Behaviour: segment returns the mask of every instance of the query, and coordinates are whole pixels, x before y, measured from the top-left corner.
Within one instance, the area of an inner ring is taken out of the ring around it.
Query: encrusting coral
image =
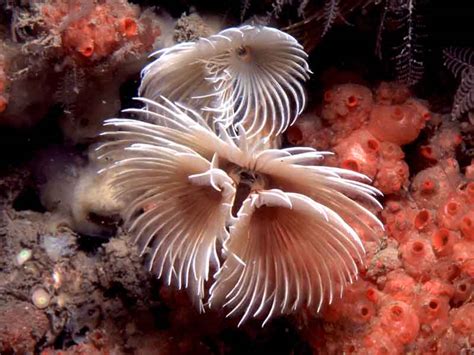
[[[250,317],[265,317],[264,324],[273,316],[293,312],[304,307],[317,311],[342,295],[344,288],[356,279],[365,254],[362,238],[373,239],[383,227],[373,212],[382,207],[376,198],[381,192],[362,181],[369,181],[365,175],[349,170],[318,165],[319,161],[331,153],[308,148],[267,149],[266,143],[291,124],[291,118],[302,110],[304,94],[298,79],[304,80],[308,71],[304,53],[293,38],[275,29],[245,26],[239,29],[229,29],[196,44],[181,44],[164,52],[162,57],[145,69],[142,87],[144,109],[128,109],[140,119],[109,119],[105,124],[108,129],[102,136],[111,139],[98,148],[99,157],[104,160],[116,198],[125,201],[124,220],[142,255],[149,251],[149,269],[179,288],[187,288],[202,311],[210,270],[216,270],[215,280],[209,291],[209,305],[230,308],[229,315],[241,314],[241,323]],[[168,81],[170,73],[181,71],[193,78],[182,85],[160,87],[164,78],[162,68]],[[214,101],[191,100],[199,90]],[[209,118],[202,115],[213,104],[218,114]],[[189,107],[158,96],[162,94],[185,102]],[[292,115],[289,96],[293,98],[296,109]],[[369,202],[372,207],[365,207],[359,202]],[[222,112],[230,113],[222,121]],[[202,53],[204,47],[213,54]],[[216,80],[208,81],[210,74]]]

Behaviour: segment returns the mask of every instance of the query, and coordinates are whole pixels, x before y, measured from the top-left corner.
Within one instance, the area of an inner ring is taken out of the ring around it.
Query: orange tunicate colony
[[[106,1],[86,9],[83,3],[77,0],[66,2],[58,0],[53,0],[42,5],[41,12],[47,24],[54,30],[60,32],[62,45],[66,53],[70,54],[78,60],[99,60],[109,56],[120,48],[126,48],[128,53],[150,51],[155,40],[160,35],[160,29],[150,21],[140,16],[139,8],[124,1]],[[76,19],[74,14],[81,14]]]
[[[442,126],[419,151],[419,160],[425,162],[428,167],[418,172],[409,181],[409,173],[402,147],[414,141],[432,115],[423,103],[410,97],[408,90],[399,85],[383,83],[374,94],[367,88],[355,84],[340,85],[329,90],[324,95],[320,121],[311,121],[309,115],[290,129],[287,136],[288,142],[312,146],[318,149],[334,151],[337,155],[328,160],[330,164],[361,172],[373,179],[373,183],[386,194],[381,218],[386,230],[382,241],[364,241],[367,252],[366,269],[361,270],[361,278],[348,288],[342,298],[336,298],[332,305],[323,310],[323,321],[310,323],[305,335],[316,352],[326,353],[381,354],[457,354],[474,348],[474,306],[473,302],[474,284],[474,161],[462,174],[455,158],[455,150],[462,140],[457,128],[452,124]]]
[[[394,143],[401,146],[414,141],[425,124],[425,118],[408,102],[402,105],[374,105],[371,112],[368,126],[368,130],[379,140]]]
[[[321,111],[321,121],[309,120],[308,115],[287,131],[287,138],[290,143],[310,145],[318,149],[325,149],[334,151],[338,155],[328,160],[329,164],[339,166],[366,174],[374,180],[374,185],[386,194],[396,193],[407,185],[409,173],[401,146],[413,142],[432,115],[421,101],[410,98],[408,90],[399,85],[382,83],[374,95],[370,89],[361,85],[349,84],[338,85],[325,91]]]

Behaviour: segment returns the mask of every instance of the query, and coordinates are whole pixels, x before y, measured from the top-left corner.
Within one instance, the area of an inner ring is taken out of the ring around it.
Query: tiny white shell
[[[35,306],[40,309],[42,309],[46,308],[50,304],[51,296],[43,287],[38,287],[33,290],[32,295],[32,301]]]
[[[26,249],[22,249],[15,257],[17,265],[21,266],[26,262],[31,259],[32,255],[32,250],[25,248]]]

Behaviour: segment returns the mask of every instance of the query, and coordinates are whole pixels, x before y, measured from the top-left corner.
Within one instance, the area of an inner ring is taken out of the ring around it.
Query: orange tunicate
[[[376,312],[374,304],[364,299],[357,299],[350,309],[349,317],[354,323],[361,324],[367,323],[375,316]]]
[[[385,194],[390,194],[395,193],[399,191],[408,183],[409,171],[408,165],[402,160],[397,161],[381,161],[378,166],[378,172],[375,178],[374,185],[379,189]]]
[[[422,120],[426,121],[431,120],[432,116],[425,103],[424,103],[420,100],[412,98],[408,98],[410,99],[407,99],[406,104],[416,110]]]
[[[361,129],[355,131],[348,137],[335,146],[333,150],[337,155],[339,159],[339,165],[344,168],[363,173],[373,179],[377,171],[377,158],[380,143],[366,130]]]
[[[329,306],[324,309],[323,316],[326,321],[335,322],[342,318],[348,319],[354,323],[359,324],[367,323],[376,316],[376,309],[373,301],[369,300],[366,294],[366,290],[369,284],[370,283],[360,280],[346,288],[345,292],[342,298],[338,298]]]
[[[457,147],[461,144],[462,140],[459,129],[458,128],[447,123],[443,123],[439,129],[436,132],[434,136],[430,138],[430,142],[429,146],[431,150],[431,156],[427,156],[427,158],[433,161],[440,160],[455,156],[455,151]],[[421,151],[423,156],[423,147],[422,146]]]
[[[456,279],[454,282],[454,289],[453,302],[456,304],[462,303],[468,299],[471,295],[472,290],[473,286],[473,278],[471,277],[465,277],[467,276]]]
[[[413,141],[417,138],[420,131],[425,126],[425,119],[411,106],[407,104],[402,105],[389,106],[381,105],[375,105],[372,110],[369,121],[368,130],[378,139],[382,141],[386,141],[401,145],[407,144]]]
[[[459,210],[460,206],[460,204],[455,201],[450,201],[452,202],[447,203],[445,207],[445,212],[451,216],[456,215]]]
[[[387,275],[387,279],[383,290],[386,294],[390,295],[393,299],[405,302],[409,304],[413,302],[415,296],[414,291],[416,283],[414,279],[400,269],[391,272]]]
[[[402,104],[409,98],[410,94],[409,89],[405,86],[395,82],[382,82],[376,90],[375,95],[375,99],[378,104],[387,105],[398,104]]]
[[[434,279],[430,280],[423,284],[423,291],[431,295],[436,296],[447,297],[445,298],[449,299],[453,296],[455,291],[453,286],[448,282],[446,282],[442,280],[434,278]]]
[[[111,16],[109,7],[105,7],[97,6],[96,11],[97,11],[94,17],[96,23],[101,24],[100,26],[93,26],[94,34],[95,51],[98,57],[102,58],[107,56],[116,50],[119,45],[120,34],[118,32],[115,26],[116,26],[115,18]]]
[[[94,51],[94,44],[92,40],[89,41],[89,43],[84,44],[77,48],[77,51],[80,53],[85,57],[90,57],[93,55]]]
[[[469,240],[474,241],[474,211],[470,211],[464,215],[461,219],[459,226],[459,228],[464,238]]]
[[[440,208],[437,215],[438,223],[441,226],[451,229],[457,229],[460,223],[467,206],[462,203],[462,199],[458,196],[453,196],[444,203]]]
[[[428,293],[421,295],[419,302],[419,310],[418,312],[420,323],[430,325],[430,332],[435,334],[439,334],[447,329],[449,325],[448,318],[450,306],[449,305],[449,298],[445,296],[433,295]]]
[[[474,303],[468,303],[458,308],[454,315],[451,324],[454,331],[461,334],[465,336],[471,336],[474,332]]]
[[[330,124],[336,138],[335,141],[338,142],[347,137],[350,133],[359,128],[367,122],[373,103],[372,93],[370,89],[361,85],[353,84],[343,84],[332,87],[324,93],[324,104],[321,113],[321,117]]]
[[[357,354],[378,354],[382,355],[395,354],[402,354],[403,350],[403,346],[397,342],[395,338],[391,337],[393,336],[380,328],[380,325],[376,325],[371,327],[369,332],[364,336],[363,341],[363,347],[362,351],[354,352]]]
[[[68,28],[63,32],[62,37],[62,41],[65,48],[69,51],[75,51],[85,58],[90,58],[94,53],[95,46],[94,41],[94,34],[92,28],[86,25],[84,21],[79,21]]]
[[[436,262],[436,258],[429,242],[424,239],[418,238],[410,238],[406,243],[401,246],[401,249],[403,264],[407,273],[414,277],[420,278],[425,277],[430,273],[432,265]]]
[[[341,161],[341,164],[340,164],[342,168],[350,170],[357,172],[361,172],[361,165],[357,160],[348,158]]]
[[[371,152],[378,152],[380,148],[380,144],[379,141],[374,138],[375,139],[368,139],[366,142],[367,146],[367,150]]]
[[[436,183],[433,179],[429,178],[426,178],[421,184],[420,189],[422,193],[427,194],[435,192],[436,187]]]
[[[414,225],[416,229],[421,230],[425,229],[429,224],[430,223],[431,215],[429,211],[425,209],[423,209],[416,214],[414,222]]]
[[[382,327],[387,333],[391,335],[394,340],[401,344],[407,344],[415,340],[418,334],[420,326],[418,317],[413,307],[408,304],[401,301],[396,301],[387,304],[380,309],[380,318]]]
[[[285,132],[287,141],[293,145],[305,145],[320,150],[328,150],[329,146],[329,141],[331,138],[330,132],[326,129],[321,127],[321,123],[318,117],[313,113],[309,112],[304,114],[292,125]]]
[[[468,260],[464,263],[462,267],[462,271],[467,275],[472,278],[474,278],[474,256],[472,259]]]
[[[387,142],[381,142],[380,149],[380,153],[381,157],[385,160],[401,160],[405,157],[403,150],[397,145],[393,143]]]
[[[334,122],[340,119],[354,119],[358,117],[357,121],[361,123],[367,119],[373,102],[371,90],[364,86],[355,84],[341,84],[333,87],[324,93],[325,105],[323,106],[321,114],[322,118],[330,122]],[[349,110],[356,108],[358,110]]]
[[[440,228],[433,233],[431,239],[431,243],[434,250],[438,256],[446,256],[451,254],[453,245],[459,240],[459,236],[455,232],[450,230],[446,228]]]
[[[465,177],[468,179],[474,180],[474,159],[472,159],[470,165],[465,168]]]
[[[41,11],[48,23],[51,23],[51,27],[60,27],[61,38],[63,47],[67,53],[78,54],[79,58],[97,60],[107,57],[124,44],[124,38],[127,39],[139,35],[139,28],[135,18],[139,15],[139,8],[124,1],[110,2],[108,1],[100,2],[91,6],[88,11],[77,19],[68,22],[68,14],[82,9],[82,5],[80,1],[76,0],[69,1],[67,6],[64,1],[55,0],[51,0],[54,6],[43,5]],[[138,42],[133,45],[141,46]]]
[[[450,256],[445,257],[440,257],[434,265],[431,271],[431,274],[445,281],[451,282],[453,280],[458,276],[459,276],[460,270],[457,266],[453,261]]]
[[[470,182],[466,185],[465,192],[466,198],[468,203],[474,205],[474,182]]]
[[[124,18],[120,20],[120,28],[123,34],[127,37],[132,37],[137,35],[138,33],[138,27],[136,21],[131,18]]]
[[[422,157],[431,161],[435,161],[437,160],[434,154],[432,147],[429,145],[425,145],[420,147],[420,153]]]
[[[384,220],[386,228],[390,237],[402,243],[415,232],[413,224],[414,218],[418,210],[416,206],[411,203],[408,203],[404,200],[402,204],[397,201],[387,201],[386,205],[387,207],[382,212],[382,216]]]
[[[324,93],[324,101],[328,102],[332,101],[333,97],[333,93],[332,90],[326,90]]]
[[[374,303],[375,303],[378,301],[379,297],[378,292],[375,288],[371,287],[369,287],[366,292],[366,296],[368,300]]]
[[[461,240],[453,245],[453,259],[461,269],[462,270],[464,271],[465,263],[469,261],[474,260],[474,245],[471,241],[465,240]]]
[[[442,205],[454,191],[453,185],[452,181],[456,179],[456,176],[447,175],[446,170],[440,166],[434,166],[421,171],[413,178],[411,185],[412,198],[414,199],[419,207],[430,209],[438,209],[440,205]]]
[[[352,95],[346,99],[346,106],[350,108],[353,108],[358,106],[358,100],[356,96]]]

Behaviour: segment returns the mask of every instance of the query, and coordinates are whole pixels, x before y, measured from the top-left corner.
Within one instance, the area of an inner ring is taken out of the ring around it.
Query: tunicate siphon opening
[[[400,306],[396,305],[395,305],[391,307],[390,312],[392,320],[396,321],[400,321],[403,315],[403,310]]]
[[[454,201],[450,201],[446,206],[446,212],[450,215],[455,215],[458,211],[460,206],[458,205],[460,204]]]
[[[415,241],[412,245],[412,251],[417,254],[421,254],[424,250],[424,244],[420,241]]]
[[[430,309],[434,311],[438,309],[439,308],[439,304],[437,300],[431,300],[428,305]]]
[[[416,228],[419,230],[420,230],[427,226],[428,223],[430,218],[430,214],[428,210],[424,209],[417,213],[414,223]]]

